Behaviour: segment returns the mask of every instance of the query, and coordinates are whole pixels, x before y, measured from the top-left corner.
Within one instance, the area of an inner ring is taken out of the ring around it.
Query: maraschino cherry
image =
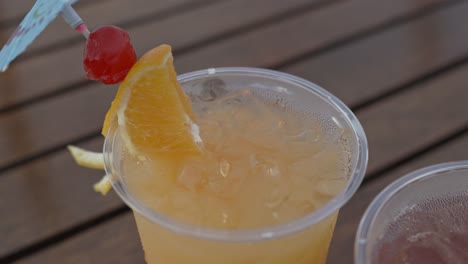
[[[126,76],[131,67],[136,63],[136,52],[131,44],[129,34],[124,30],[115,26],[101,26],[91,32],[88,38],[84,52],[84,59],[83,63],[87,78],[93,80],[98,80],[105,84],[115,84],[121,82]]]

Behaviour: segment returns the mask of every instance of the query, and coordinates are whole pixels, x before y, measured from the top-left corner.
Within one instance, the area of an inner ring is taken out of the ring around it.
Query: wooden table
[[[406,173],[430,164],[468,158],[468,2],[457,0],[232,0],[81,0],[75,7],[91,27],[104,24],[117,24],[129,31],[138,55],[161,43],[173,44],[178,73],[210,67],[229,66],[265,67],[291,73],[313,81],[329,90],[352,108],[364,126],[369,141],[370,157],[367,175],[359,191],[341,211],[329,257],[329,263],[352,263],[353,240],[361,215],[374,196],[388,184]],[[58,18],[11,67],[6,73],[0,74],[0,219],[0,263],[42,264],[59,263],[144,263],[143,255],[131,212],[114,193],[103,198],[90,187],[104,173],[78,167],[65,149],[68,143],[100,151],[103,141],[99,130],[116,88],[85,80],[81,64],[84,40]],[[34,0],[0,0],[0,43],[4,43]]]

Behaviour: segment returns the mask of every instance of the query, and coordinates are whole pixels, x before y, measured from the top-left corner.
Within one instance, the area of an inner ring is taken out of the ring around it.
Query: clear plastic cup
[[[351,197],[357,190],[366,171],[368,156],[367,141],[362,127],[352,112],[342,102],[325,90],[306,80],[287,74],[269,70],[250,68],[218,68],[193,72],[181,75],[178,79],[185,90],[189,92],[209,80],[222,80],[227,89],[246,87],[284,92],[291,96],[293,106],[318,113],[336,125],[349,131],[349,155],[346,186],[340,192],[321,208],[298,219],[281,225],[258,228],[234,230],[215,229],[183,223],[151,209],[129,190],[120,166],[123,158],[121,151],[122,146],[115,123],[110,129],[105,140],[104,153],[106,172],[111,178],[114,190],[133,211],[145,253],[147,263],[156,263],[187,264],[194,263],[213,264],[217,263],[236,264],[254,263],[261,264],[290,263],[299,264],[312,263],[317,264],[325,262],[338,211]],[[331,135],[335,132],[330,130]]]
[[[424,168],[411,173],[397,180],[383,190],[370,204],[359,225],[355,242],[355,264],[372,264],[401,263],[416,264],[423,263],[456,264],[468,263],[468,161],[459,161],[440,164]]]

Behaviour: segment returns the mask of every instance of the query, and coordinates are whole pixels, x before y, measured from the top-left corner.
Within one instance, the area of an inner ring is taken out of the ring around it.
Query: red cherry
[[[130,69],[135,64],[136,58],[136,54],[130,42],[130,38],[127,32],[120,28],[115,26],[101,26],[90,33],[86,45],[84,52],[84,59],[83,63],[87,78],[93,80],[98,80],[105,84],[113,84],[121,82],[125,77]]]

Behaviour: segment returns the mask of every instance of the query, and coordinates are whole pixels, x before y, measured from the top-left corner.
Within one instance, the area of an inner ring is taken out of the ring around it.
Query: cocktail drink
[[[87,38],[83,62],[86,78],[108,84],[122,83],[106,116],[102,132],[106,137],[104,153],[94,153],[72,146],[68,147],[79,165],[102,170],[105,162],[106,175],[94,188],[105,195],[112,187],[133,210],[147,261],[152,264],[220,264],[269,264],[292,263],[299,264],[324,263],[339,209],[353,195],[362,180],[367,164],[367,142],[361,126],[350,110],[336,98],[318,86],[296,77],[278,72],[251,68],[234,68],[212,69],[186,74],[177,80],[170,46],[162,45],[148,52],[138,60],[126,31],[114,26],[101,26],[90,32],[70,5],[57,3],[54,10],[61,10],[68,23]],[[18,54],[1,53],[9,60]],[[39,7],[35,6],[27,18],[34,15]],[[3,72],[9,62],[1,62]]]
[[[441,164],[422,169],[412,173],[400,179],[388,187],[372,202],[362,220],[356,237],[355,264],[369,264],[373,263],[384,264],[424,264],[428,263],[449,264],[459,264],[468,263],[468,161]]]
[[[181,263],[278,264],[291,263],[300,264],[325,263],[328,250],[339,208],[350,198],[361,182],[367,163],[367,143],[362,129],[351,111],[334,97],[316,85],[296,77],[278,72],[251,68],[219,68],[200,71],[182,75],[179,81],[190,100],[197,126],[187,125],[203,153],[182,155],[173,148],[181,142],[176,142],[162,151],[134,155],[125,142],[126,135],[115,121],[110,125],[107,133],[104,154],[108,174],[116,191],[133,210],[146,257],[147,263]]]

